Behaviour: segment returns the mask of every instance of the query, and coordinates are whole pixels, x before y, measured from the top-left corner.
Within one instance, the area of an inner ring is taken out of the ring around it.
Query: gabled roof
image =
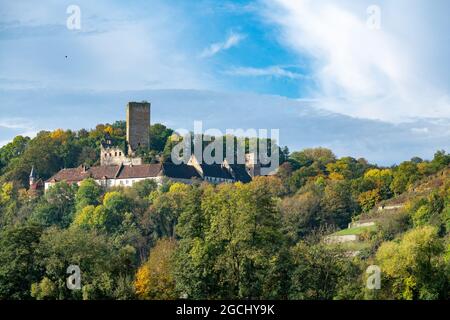
[[[252,180],[251,176],[249,175],[246,169],[245,165],[241,164],[231,164],[230,167],[232,171],[232,175],[234,176],[235,180],[245,183],[251,182]]]
[[[81,181],[90,177],[88,172],[87,172],[83,166],[80,166],[76,168],[63,169],[61,170],[46,181],[47,182],[60,182],[58,181],[76,182]]]
[[[88,178],[92,178],[96,180],[109,179],[123,179],[144,178],[157,177],[163,175],[169,178],[178,179],[203,179],[194,166],[183,164],[176,165],[172,163],[165,163],[163,164],[149,164],[126,166],[122,165],[116,166],[99,166],[88,168],[81,166],[74,168],[61,170],[45,182],[53,182],[66,181],[70,183],[79,182]],[[220,164],[200,164],[204,177],[208,177],[240,181],[246,183],[252,180],[246,170],[244,165],[230,165],[231,172],[224,166]]]
[[[106,178],[111,179],[115,178],[120,168],[120,166],[98,166],[94,167],[88,168],[89,176],[95,179],[102,179],[106,177]]]
[[[181,179],[191,179],[196,178],[201,179],[201,177],[193,166],[188,165],[183,163],[178,165],[171,163],[165,163],[162,165],[163,169],[163,175],[167,176],[168,178]]]
[[[119,179],[142,178],[157,177],[161,171],[161,164],[143,164],[145,165],[125,166],[99,166],[88,168],[81,166],[77,168],[67,169],[62,169],[45,182],[56,182],[61,181],[74,182],[78,182],[88,178],[92,178],[98,180],[105,179]]]
[[[161,174],[162,166],[161,164],[142,164],[144,165],[122,166],[122,167],[117,177],[119,179],[141,178],[148,177],[156,177]]]
[[[200,167],[202,168],[203,174],[206,177],[213,177],[217,178],[233,180],[233,178],[226,168],[225,168],[220,164],[201,164]]]

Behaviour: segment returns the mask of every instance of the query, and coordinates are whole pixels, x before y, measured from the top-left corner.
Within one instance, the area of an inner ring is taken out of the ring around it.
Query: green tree
[[[41,274],[41,269],[36,263],[35,252],[38,245],[42,230],[41,226],[27,225],[4,228],[0,232],[0,300],[9,299],[30,299],[30,288],[32,283],[38,280]]]
[[[292,284],[289,299],[296,299],[319,300],[330,300],[334,298],[361,298],[361,292],[362,282],[360,278],[361,270],[346,255],[342,249],[334,247],[330,247],[322,243],[315,243],[300,241],[292,250],[293,266],[291,272]]]
[[[40,279],[34,283],[31,292],[35,298],[56,299],[83,299],[87,300],[96,299],[113,299],[123,294],[123,290],[118,292],[119,284],[125,276],[131,277],[136,265],[134,248],[129,246],[117,247],[107,236],[99,234],[94,230],[72,228],[61,230],[51,227],[42,234],[39,245],[36,249],[35,257],[37,266],[44,271]],[[71,265],[79,266],[81,273],[81,290],[70,290],[66,287],[67,269]]]
[[[438,236],[436,228],[429,226],[425,226],[420,228],[414,229],[404,234],[399,242],[386,242],[381,245],[376,254],[376,262],[383,271],[383,289],[386,296],[396,299],[448,299],[449,279],[444,258],[445,247],[443,241]]]
[[[195,232],[192,228],[178,227],[186,237],[182,237],[177,252],[176,283],[180,293],[192,298],[274,298],[286,295],[287,279],[284,271],[288,268],[286,258],[285,249],[286,242],[281,230],[281,224],[280,217],[276,209],[275,195],[259,181],[248,184],[223,185],[206,189],[203,193],[201,211],[205,218],[198,217],[195,221],[199,225],[203,226],[204,233],[200,234]],[[186,214],[201,214],[199,210],[192,207]],[[182,222],[186,221],[183,216]]]
[[[101,187],[96,182],[94,179],[89,178],[81,182],[75,197],[76,206],[76,210],[79,211],[86,206],[91,205],[98,205],[100,202],[100,197],[103,191]]]
[[[307,235],[319,226],[319,222],[321,210],[321,199],[319,194],[313,190],[290,197],[287,197],[282,200],[279,205],[282,216],[283,226],[292,243],[297,243],[302,238]]]
[[[321,219],[321,224],[328,224],[337,226],[344,229],[351,220],[351,219],[358,211],[358,206],[352,195],[351,184],[347,181],[333,181],[325,187],[322,202],[322,207],[323,209]]]
[[[32,215],[31,220],[37,223],[47,227],[52,225],[56,225],[65,228],[69,226],[73,220],[75,209],[75,198],[76,186],[72,186],[64,182],[58,182],[47,190],[43,199],[39,202]]]
[[[150,149],[159,152],[159,153],[163,151],[166,144],[167,139],[172,135],[173,131],[173,130],[170,129],[161,124],[157,123],[158,124],[151,125],[149,130],[150,138]]]
[[[394,171],[393,179],[391,185],[391,190],[397,195],[398,195],[404,192],[415,182],[420,178],[420,176],[417,164],[409,161],[405,161],[398,166]]]

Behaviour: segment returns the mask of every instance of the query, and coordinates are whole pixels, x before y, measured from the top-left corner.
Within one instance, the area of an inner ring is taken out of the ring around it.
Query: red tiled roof
[[[142,164],[144,165],[124,166],[122,167],[117,177],[119,179],[139,178],[150,177],[157,177],[160,173],[162,168],[162,164]]]
[[[76,182],[81,181],[90,177],[88,172],[81,166],[76,168],[63,169],[61,170],[46,181],[47,182],[60,182],[58,181]]]
[[[143,164],[145,165],[125,166],[99,166],[85,169],[81,166],[77,168],[63,169],[47,180],[46,182],[57,182],[61,181],[74,182],[78,182],[88,178],[92,178],[98,180],[105,179],[118,179],[141,178],[154,177],[158,176],[161,171],[161,164]]]

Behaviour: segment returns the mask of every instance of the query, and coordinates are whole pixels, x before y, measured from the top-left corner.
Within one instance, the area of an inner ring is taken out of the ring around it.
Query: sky
[[[62,128],[77,129],[124,118],[124,107],[127,101],[152,101],[152,122],[161,122],[174,128],[191,128],[194,120],[204,120],[219,128],[280,128],[280,140],[293,150],[318,145],[330,147],[339,155],[361,156],[381,164],[393,164],[417,155],[429,159],[437,149],[450,150],[450,61],[449,20],[450,2],[443,0],[378,0],[328,0],[184,1],[180,0],[94,1],[12,1],[0,0],[0,146],[18,134],[33,135],[40,130]],[[66,11],[73,4],[80,9],[80,29],[69,29],[66,22],[72,13]]]

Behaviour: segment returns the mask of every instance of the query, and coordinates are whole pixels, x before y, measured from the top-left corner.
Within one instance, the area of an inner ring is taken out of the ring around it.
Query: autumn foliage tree
[[[176,241],[172,239],[160,239],[151,251],[148,259],[138,270],[136,274],[135,286],[137,296],[141,299],[155,300],[153,299],[161,300],[176,299],[177,297],[175,289],[175,281],[171,271],[172,261],[172,256],[176,248]]]

